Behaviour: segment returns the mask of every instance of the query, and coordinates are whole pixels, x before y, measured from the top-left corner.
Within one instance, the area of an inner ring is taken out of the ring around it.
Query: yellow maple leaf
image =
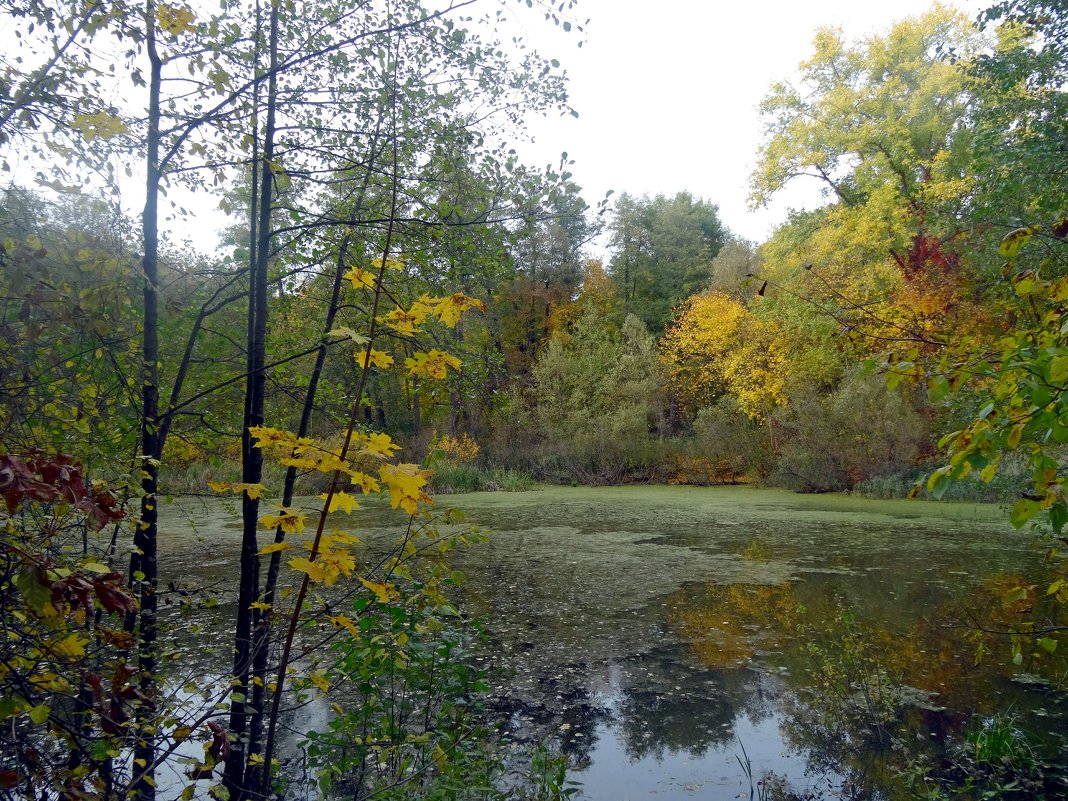
[[[382,433],[375,433],[367,436],[364,439],[366,450],[373,454],[380,455],[384,457],[391,457],[395,452],[400,450],[400,446],[393,443],[389,435]]]
[[[405,269],[406,265],[405,261],[401,259],[386,259],[384,263],[385,268],[401,271]],[[377,269],[381,269],[383,265],[383,261],[381,256],[373,261],[373,266]]]
[[[461,364],[460,360],[454,356],[438,349],[433,349],[428,352],[417,352],[411,357],[405,359],[405,365],[410,375],[441,380],[445,378],[449,367],[459,371]]]
[[[339,614],[328,618],[333,625],[338,628],[344,628],[355,638],[359,638],[359,633],[352,620],[343,614]]]
[[[397,308],[377,318],[379,322],[392,328],[399,333],[406,335],[413,335],[423,319],[412,313],[401,308]]]
[[[385,369],[394,364],[394,357],[382,351],[371,349],[372,350],[358,353],[355,357],[358,364],[362,367],[366,368],[368,364]]]
[[[378,601],[384,604],[388,604],[397,592],[391,584],[372,581],[363,577],[359,577],[360,582],[375,595]]]
[[[343,574],[347,577],[352,575],[355,565],[355,559],[349,551],[342,549],[323,549],[320,554],[320,558],[323,564],[326,575],[325,583],[329,586],[333,584],[339,574]]]
[[[287,562],[293,569],[307,574],[313,581],[322,582],[326,577],[326,573],[322,565],[303,557],[296,557]]]
[[[331,537],[333,541],[342,544],[356,544],[362,541],[359,538],[349,533],[334,528]]]
[[[421,324],[427,317],[436,316],[437,308],[442,299],[432,297],[428,294],[424,294],[409,308],[409,313],[418,317]]]
[[[345,273],[343,277],[350,280],[355,288],[359,289],[364,288],[374,289],[378,277],[372,272],[359,268],[354,268]]]
[[[249,427],[249,434],[257,440],[256,447],[263,448],[277,446],[283,446],[297,448],[300,442],[294,435],[279,429],[263,426]]]
[[[417,514],[419,502],[429,503],[431,499],[422,489],[425,485],[430,475],[429,471],[420,469],[418,465],[411,464],[387,465],[382,466],[379,471],[382,479],[389,489],[392,508],[402,507],[411,515]]]
[[[485,312],[486,306],[484,302],[461,293],[455,293],[447,297],[439,299],[435,312],[439,319],[447,326],[454,327],[465,311],[477,308]]]
[[[291,507],[279,507],[279,514],[271,515],[266,515],[260,519],[260,524],[269,529],[281,527],[282,531],[288,534],[298,533],[304,530],[305,524],[305,516],[297,510]]]
[[[245,492],[249,498],[255,500],[261,497],[266,488],[263,484],[239,483],[208,481],[209,487],[216,492],[231,492],[238,494]]]
[[[278,459],[282,465],[294,467],[298,469],[314,469],[318,463],[317,460],[298,456],[292,457],[285,457]]]
[[[350,471],[348,474],[353,485],[360,487],[364,494],[373,494],[378,493],[382,490],[377,480],[371,476],[359,471]]]
[[[329,473],[337,471],[345,472],[349,466],[347,461],[341,460],[339,456],[331,452],[327,452],[316,461],[315,470],[320,472]]]
[[[261,548],[258,552],[261,555],[265,555],[277,552],[291,549],[292,545],[289,543],[284,541],[282,542],[277,542],[268,544]]]
[[[359,508],[359,504],[356,500],[354,496],[344,492],[335,492],[330,498],[328,512],[333,513],[339,508],[347,513],[351,513],[354,509]],[[319,496],[323,501],[327,499],[327,494],[324,493]]]

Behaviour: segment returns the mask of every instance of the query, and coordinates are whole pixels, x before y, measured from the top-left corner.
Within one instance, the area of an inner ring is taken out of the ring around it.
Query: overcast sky
[[[685,190],[719,205],[721,218],[733,232],[760,243],[785,216],[788,208],[819,203],[818,187],[800,187],[765,211],[751,212],[747,209],[748,180],[762,134],[758,106],[773,82],[796,75],[797,65],[811,55],[813,34],[820,26],[840,26],[851,40],[883,32],[896,20],[921,14],[932,6],[931,0],[838,0],[718,2],[710,0],[578,0],[577,16],[590,19],[583,48],[576,48],[574,35],[541,39],[543,32],[530,32],[545,54],[558,58],[569,75],[572,104],[580,118],[533,121],[531,128],[537,140],[530,159],[539,164],[557,160],[564,149],[576,162],[573,172],[588,202],[595,204],[609,190],[639,194],[673,193]],[[973,18],[994,0],[959,0],[953,4]]]

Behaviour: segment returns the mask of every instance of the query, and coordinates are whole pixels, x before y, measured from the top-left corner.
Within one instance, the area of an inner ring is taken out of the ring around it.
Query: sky
[[[800,185],[801,178],[768,208],[753,212],[747,207],[748,183],[763,133],[758,105],[774,83],[795,76],[798,64],[811,55],[813,34],[819,27],[840,26],[850,41],[885,32],[896,20],[921,14],[932,6],[931,0],[838,0],[717,2],[708,0],[579,0],[575,16],[590,19],[582,49],[576,47],[577,37],[528,31],[542,53],[560,60],[569,77],[571,104],[580,117],[531,120],[532,146],[520,148],[533,164],[558,163],[561,150],[575,160],[574,175],[588,203],[594,205],[610,190],[638,195],[687,191],[718,205],[721,219],[737,235],[760,243],[785,219],[789,208],[812,208],[822,201],[816,184]],[[952,3],[973,19],[993,0],[960,0]]]
[[[823,202],[816,182],[798,179],[766,208],[753,211],[748,206],[749,182],[763,133],[758,106],[774,82],[796,78],[798,64],[811,55],[814,32],[822,26],[839,26],[852,41],[886,32],[894,21],[928,11],[934,0],[746,0],[577,0],[572,19],[588,20],[584,34],[564,33],[536,15],[519,12],[521,0],[509,0],[502,7],[513,6],[514,21],[542,54],[559,60],[569,79],[570,104],[580,116],[529,117],[527,131],[534,141],[514,143],[525,160],[534,166],[557,165],[564,150],[575,163],[570,169],[592,207],[610,191],[635,195],[686,192],[718,205],[721,219],[735,235],[760,243],[786,218],[790,208],[811,208]],[[209,251],[215,249],[219,230],[230,222],[213,207],[198,209],[198,225],[178,222],[173,232],[179,240],[190,237],[194,246]],[[946,0],[973,19],[995,0]],[[131,215],[140,211],[140,182],[123,195]],[[604,255],[604,242],[594,243],[591,255]],[[194,5],[211,4],[211,0],[191,0]],[[184,198],[181,188],[171,197]]]

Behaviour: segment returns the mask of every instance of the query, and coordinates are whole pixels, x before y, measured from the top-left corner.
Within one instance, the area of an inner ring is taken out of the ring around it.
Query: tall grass
[[[159,482],[160,492],[165,495],[189,495],[212,494],[208,481],[222,481],[237,482],[241,480],[241,463],[235,460],[214,458],[174,464],[165,462],[161,467]],[[287,467],[274,462],[264,461],[262,482],[271,495],[280,495]],[[296,495],[317,495],[324,490],[323,484],[329,479],[320,473],[310,473],[297,476]]]
[[[488,491],[518,492],[532,490],[536,484],[532,476],[521,471],[496,467],[484,467],[472,464],[458,464],[440,460],[435,462],[431,469],[435,472],[430,481],[430,490],[432,494],[452,494]]]

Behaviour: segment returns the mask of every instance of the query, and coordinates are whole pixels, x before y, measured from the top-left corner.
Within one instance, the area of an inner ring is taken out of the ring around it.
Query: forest
[[[765,126],[748,200],[760,208],[795,180],[819,181],[825,204],[794,213],[761,244],[726,228],[712,198],[628,193],[585,199],[573,160],[533,169],[516,146],[531,115],[571,115],[564,64],[515,33],[517,18],[582,43],[587,23],[577,0],[224,1],[218,8],[161,2],[2,0],[6,45],[0,63],[0,485],[0,595],[5,636],[0,651],[0,788],[7,798],[248,799],[319,792],[361,798],[568,798],[565,759],[550,748],[508,753],[473,700],[487,681],[466,654],[476,636],[455,594],[463,580],[445,555],[484,537],[446,507],[451,494],[587,485],[763,485],[801,492],[1001,502],[1011,526],[1036,532],[1054,560],[1068,521],[1065,457],[1068,434],[1068,183],[1063,161],[1068,132],[1068,5],[1058,0],[1004,0],[973,18],[944,5],[860,41],[822,28],[794,78],[769,87],[761,108]],[[175,574],[160,526],[171,497],[224,497],[240,541],[231,597],[220,605]],[[225,630],[226,643],[196,678],[181,655],[174,614],[198,631]],[[1015,658],[1056,654],[1062,625],[1018,624],[1002,646]],[[357,509],[378,503],[407,513],[391,545],[364,547]],[[289,760],[291,716],[319,698],[335,714],[326,730],[303,734],[304,774]],[[1041,596],[1068,603],[1068,578],[1007,586],[1008,605]],[[180,757],[184,781],[158,789],[163,768]],[[189,243],[222,218],[215,249]]]

